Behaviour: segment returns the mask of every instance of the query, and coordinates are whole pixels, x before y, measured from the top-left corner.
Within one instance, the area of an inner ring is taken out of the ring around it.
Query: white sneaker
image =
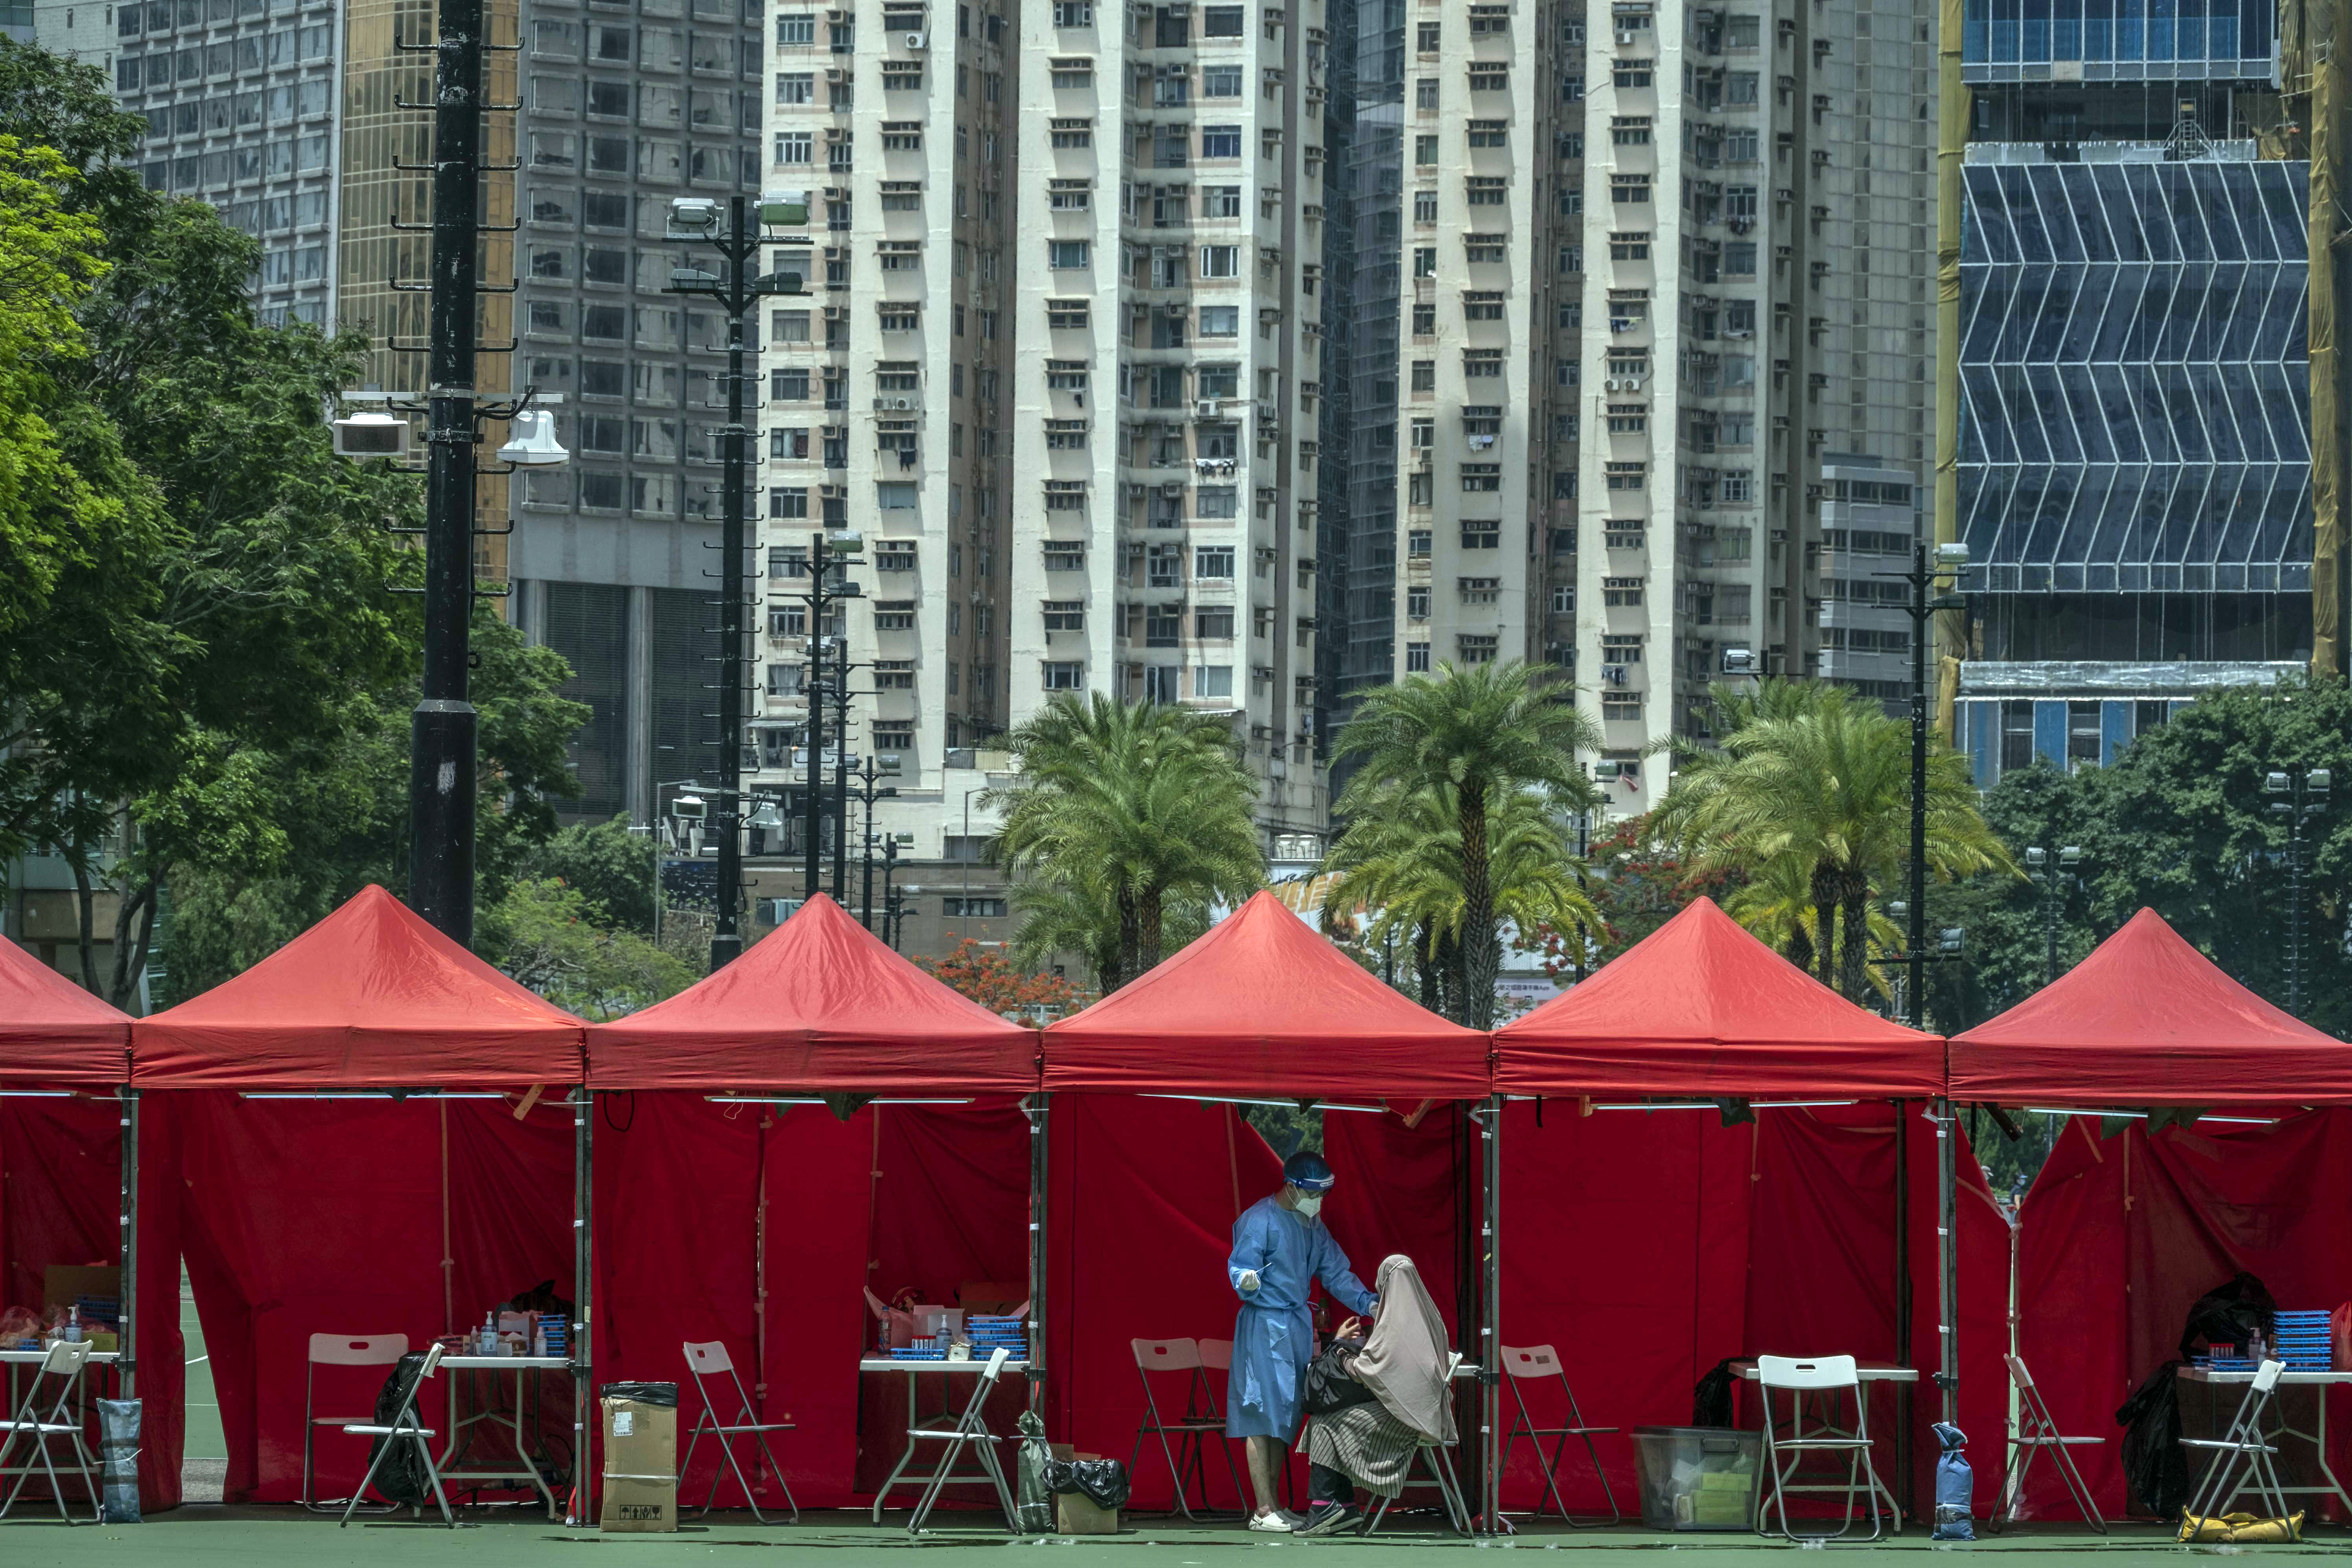
[[[1252,1515],[1247,1523],[1247,1529],[1254,1531],[1288,1533],[1294,1529],[1293,1518],[1282,1510],[1276,1510]]]

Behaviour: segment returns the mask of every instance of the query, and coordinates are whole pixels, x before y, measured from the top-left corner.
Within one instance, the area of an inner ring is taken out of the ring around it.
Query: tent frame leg
[[[1024,1107],[1030,1131],[1029,1306],[1028,1367],[1025,1379],[1028,1409],[1045,1419],[1047,1345],[1045,1327],[1048,1268],[1049,1150],[1050,1095],[1041,1089],[1028,1099]]]
[[[593,1483],[593,1362],[591,1323],[593,1284],[593,1124],[596,1103],[595,1093],[583,1085],[572,1096],[575,1132],[574,1251],[574,1342],[570,1346],[574,1395],[572,1482],[564,1523],[576,1528],[590,1526],[595,1518]]]
[[[1480,1317],[1477,1384],[1479,1459],[1478,1503],[1466,1525],[1473,1533],[1492,1535],[1508,1532],[1500,1510],[1501,1464],[1496,1434],[1499,1422],[1499,1379],[1500,1303],[1499,1300],[1500,1139],[1505,1097],[1490,1096],[1473,1115],[1479,1126],[1482,1152],[1482,1219],[1479,1247]]]
[[[118,1396],[125,1400],[136,1399],[136,1328],[138,1254],[137,1215],[139,1180],[140,1090],[126,1085],[120,1090],[122,1187],[120,1219],[120,1250],[121,1272],[119,1310],[117,1384]]]

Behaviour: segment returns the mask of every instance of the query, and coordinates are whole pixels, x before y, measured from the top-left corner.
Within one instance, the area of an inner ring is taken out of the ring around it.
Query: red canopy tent
[[[2020,1212],[2017,1270],[2020,1347],[2063,1431],[2086,1435],[2115,1430],[2113,1413],[2147,1375],[2176,1355],[2189,1305],[2242,1269],[2260,1277],[2282,1308],[2332,1309],[2352,1296],[2352,1049],[2239,986],[2152,910],[2143,909],[2074,969],[2020,1005],[1951,1041],[1952,1093],[1969,1099],[2074,1111]],[[2119,1514],[2127,1501],[2118,1442],[2074,1453],[2103,1509]],[[2043,1472],[2024,1503],[2028,1511],[2070,1512],[2053,1476]],[[2143,1107],[2228,1107],[2225,1117],[2195,1114],[2151,1131]],[[2183,1415],[2192,1436],[2200,1415],[2183,1385]],[[2336,1435],[2331,1462],[2341,1468],[2352,1448]],[[2225,1420],[2236,1390],[2214,1388]]]
[[[1036,1088],[1037,1031],[1004,1020],[921,972],[822,893],[723,969],[669,1000],[588,1031],[589,1083],[601,1109],[594,1137],[598,1376],[684,1381],[683,1342],[721,1340],[735,1356],[763,1419],[793,1419],[797,1430],[774,1443],[785,1479],[803,1506],[846,1506],[875,1484],[904,1440],[884,1398],[872,1399],[863,1444],[857,1351],[874,1338],[863,1292],[914,1289],[921,1300],[952,1304],[965,1283],[1034,1279],[1029,1237],[1032,1141],[1017,1099]],[[719,1467],[708,1443],[683,1495],[698,1502]],[[772,1476],[753,1474],[761,1507],[782,1504]],[[741,1500],[730,1477],[721,1498]]]
[[[1700,898],[1633,947],[1559,997],[1510,1022],[1496,1033],[1496,1088],[1510,1094],[1666,1096],[1935,1097],[1944,1089],[1943,1041],[1875,1016],[1839,996],[1757,940],[1707,899]]]
[[[185,1264],[194,1290],[229,1447],[226,1500],[289,1500],[298,1491],[310,1335],[407,1333],[414,1347],[462,1329],[540,1281],[585,1283],[585,1228],[578,1228],[586,1121],[559,1096],[583,1081],[583,1026],[435,931],[378,887],[370,887],[266,960],[211,991],[132,1026],[132,1081],[165,1137],[177,1203],[142,1209],[148,1249]],[[367,1460],[364,1443],[321,1432],[317,1458],[327,1496],[355,1483]],[[372,1398],[375,1373],[328,1388],[336,1405]],[[571,1420],[586,1420],[587,1378],[580,1375],[566,1405]],[[586,1356],[584,1324],[572,1354]]]
[[[130,1018],[15,944],[0,940],[0,1308],[42,1309],[52,1267],[122,1267],[120,1369],[116,1385],[122,1397],[151,1396],[144,1442],[153,1446],[168,1426],[175,1434],[180,1401],[169,1394],[180,1367],[172,1303],[177,1291],[155,1268],[141,1268],[131,1195],[139,1183],[134,1104],[121,1094],[129,1077]],[[142,1449],[142,1499],[147,1507],[169,1508],[178,1501],[177,1469],[150,1460]],[[142,1322],[142,1273],[153,1276],[156,1324]],[[155,1351],[153,1374],[142,1376],[133,1352],[142,1347]]]
[[[1997,1017],[1953,1037],[1950,1047],[1950,1091],[1956,1098],[2011,1103],[2036,1099],[2105,1104],[2182,1104],[2287,1107],[2352,1101],[2352,1047],[2284,1013],[2231,979],[2150,909],[2143,909],[2070,972]]]
[[[1690,1300],[1653,1304],[1639,1332],[1667,1335],[1641,1358],[1580,1357],[1601,1397],[1586,1410],[1603,1424],[1672,1421],[1695,1376],[1722,1356],[1768,1351],[1934,1360],[1938,1339],[1941,1270],[1954,1270],[1966,1399],[1961,1425],[1983,1439],[2001,1427],[2002,1279],[2008,1232],[1955,1123],[1945,1145],[1901,1103],[1943,1093],[1943,1041],[1865,1011],[1805,974],[1702,897],[1587,980],[1496,1032],[1497,1088],[1517,1098],[1558,1097],[1548,1132],[1536,1108],[1513,1110],[1505,1151],[1513,1189],[1559,1194],[1599,1168],[1643,1172],[1639,1186],[1619,1203],[1545,1205],[1546,1247],[1504,1247],[1513,1270],[1508,1344],[1563,1340],[1585,1320],[1607,1321],[1610,1296],[1628,1276],[1688,1284]],[[1950,1184],[1962,1270],[1933,1251],[1941,1184]],[[1749,1100],[1755,1125],[1714,1126],[1714,1104]],[[1923,1435],[1937,1401],[1915,1401],[1914,1456],[1933,1454]],[[1594,1115],[1594,1100],[1625,1100],[1603,1111],[1657,1106],[1684,1114]],[[1596,1248],[1612,1261],[1601,1280],[1577,1265]],[[1893,1298],[1908,1288],[1914,1321],[1899,1322]],[[1988,1497],[1998,1471],[1979,1462]]]
[[[1049,1091],[1093,1090],[1232,1096],[1334,1093],[1441,1099],[1485,1097],[1489,1091],[1486,1037],[1422,1009],[1310,930],[1269,891],[1261,891],[1202,937],[1112,994],[1045,1030],[1044,1087]]]

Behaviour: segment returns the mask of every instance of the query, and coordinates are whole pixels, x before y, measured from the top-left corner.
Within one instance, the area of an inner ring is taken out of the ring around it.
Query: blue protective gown
[[[1350,1270],[1348,1258],[1323,1225],[1304,1218],[1270,1195],[1249,1207],[1234,1223],[1228,1274],[1242,1302],[1234,1329],[1226,1423],[1227,1436],[1269,1436],[1287,1443],[1297,1429],[1301,1411],[1303,1373],[1315,1351],[1315,1335],[1307,1305],[1310,1282],[1319,1279],[1326,1291],[1357,1315],[1370,1313],[1376,1299]],[[1260,1281],[1255,1292],[1242,1292],[1240,1277],[1244,1270],[1255,1270]]]

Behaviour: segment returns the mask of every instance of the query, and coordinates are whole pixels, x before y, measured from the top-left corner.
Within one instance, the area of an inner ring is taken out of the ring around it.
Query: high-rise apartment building
[[[1639,759],[1666,734],[1704,735],[1706,687],[1727,674],[1818,675],[1890,699],[1905,689],[1909,626],[1877,572],[1906,565],[1929,445],[1935,113],[1933,9],[1911,0],[1683,7],[1616,0],[1609,6],[1412,4],[1360,9],[1354,174],[1357,211],[1355,405],[1362,439],[1374,442],[1384,394],[1396,399],[1394,673],[1524,657],[1570,671],[1604,731],[1599,771],[1621,781],[1624,810],[1653,803],[1665,781]],[[1365,321],[1388,267],[1400,258],[1392,335]],[[1397,114],[1393,155],[1374,126]],[[1350,521],[1377,527],[1374,502]]]
[[[844,637],[856,669],[847,754],[898,758],[897,795],[877,807],[876,827],[900,836],[922,942],[934,922],[982,938],[1004,931],[1002,880],[974,868],[995,738],[1062,692],[1165,701],[1229,717],[1264,787],[1259,815],[1272,847],[1294,855],[1323,828],[1324,798],[1314,751],[1326,40],[1319,1],[1293,10],[1055,0],[1020,7],[890,0],[877,6],[780,10],[771,45],[767,184],[815,195],[823,269],[812,299],[778,307],[766,342],[762,545],[772,587],[755,718],[762,789],[789,789],[811,632]],[[866,534],[861,590],[832,627],[811,627],[799,601],[812,531],[849,524]],[[761,872],[762,895],[797,892],[798,873],[781,866]]]
[[[2310,168],[2279,111],[2275,11],[2260,5],[2221,7],[2185,16],[2109,15],[2063,4],[2044,17],[1991,0],[1970,0],[1960,65],[1973,103],[1963,168],[1958,368],[1958,533],[1971,550],[1972,647],[1961,671],[1955,725],[1983,784],[2040,758],[2065,766],[2099,763],[2204,688],[2272,679],[2310,659],[2313,644],[2312,357],[2307,344]]]

